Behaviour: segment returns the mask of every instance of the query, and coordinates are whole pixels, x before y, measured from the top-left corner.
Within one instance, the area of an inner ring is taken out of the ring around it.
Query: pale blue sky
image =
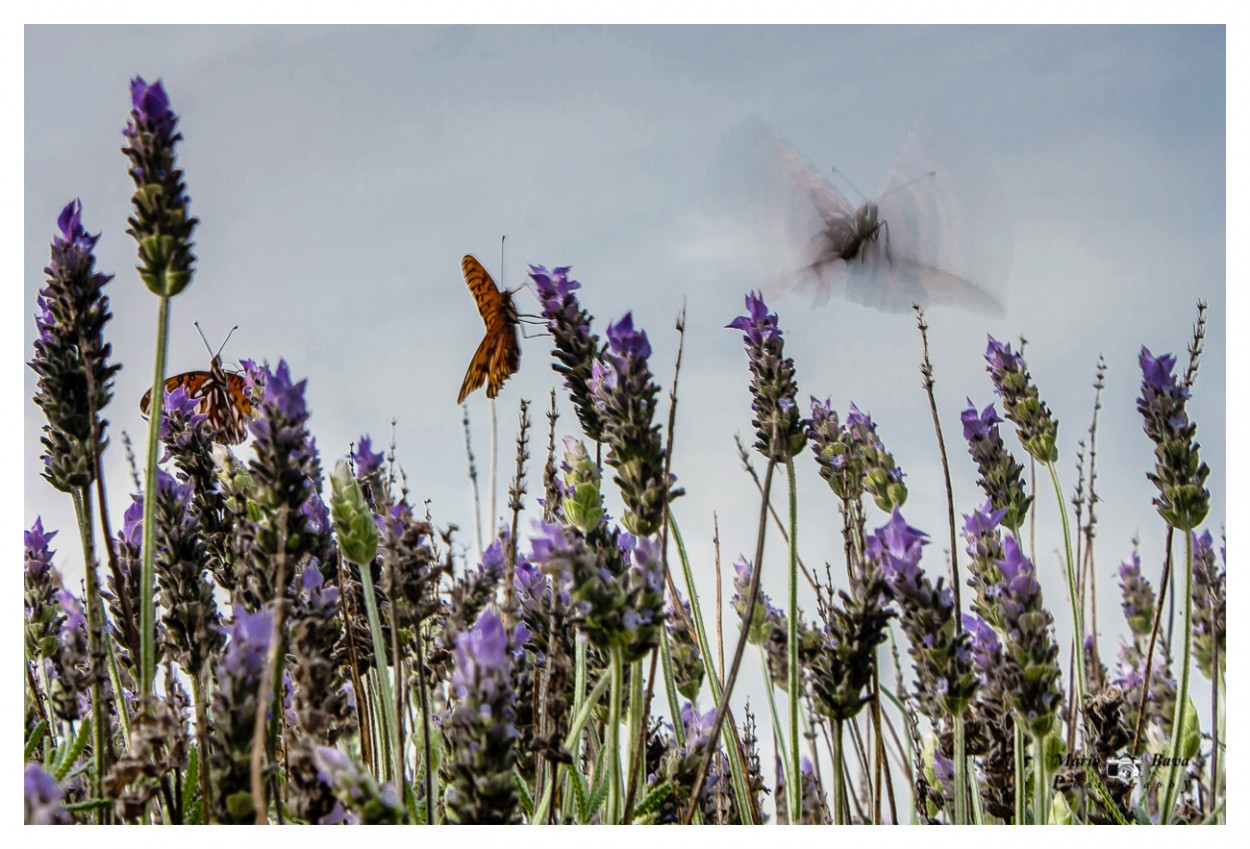
[[[921,109],[935,110],[1001,186],[1014,231],[1003,318],[989,320],[948,308],[930,311],[932,358],[960,513],[980,502],[957,420],[967,394],[981,406],[994,399],[982,359],[986,335],[1028,338],[1027,360],[1043,396],[1060,421],[1060,470],[1070,496],[1076,447],[1089,422],[1097,355],[1109,362],[1099,443],[1099,599],[1105,651],[1113,648],[1119,615],[1114,570],[1140,532],[1145,573],[1157,575],[1163,534],[1144,475],[1153,456],[1135,409],[1138,347],[1184,354],[1198,297],[1210,303],[1206,353],[1190,408],[1211,474],[1213,534],[1225,516],[1225,41],[1222,27],[567,27],[140,28],[28,27],[25,42],[24,359],[30,357],[35,298],[57,214],[69,199],[81,197],[87,229],[101,232],[99,267],[115,274],[109,335],[120,363],[106,465],[115,524],[129,498],[120,430],[141,444],[147,435],[136,402],[150,381],[156,301],[134,277],[135,244],[124,234],[130,188],[121,146],[131,76],[163,79],[186,137],[179,150],[198,227],[196,282],[173,303],[172,373],[207,365],[195,319],[216,345],[237,322],[225,359],[286,357],[295,376],[308,378],[312,423],[327,468],[363,432],[383,442],[395,417],[399,455],[416,499],[430,498],[435,519],[472,529],[457,389],[483,328],[459,274],[460,256],[474,252],[499,279],[499,235],[508,234],[506,284],[519,286],[528,263],[571,266],[598,330],[630,309],[654,343],[653,369],[666,389],[671,381],[675,317],[685,298],[689,314],[673,469],[688,493],[675,507],[706,593],[711,598],[711,517],[719,510],[724,561],[753,548],[756,492],[738,466],[731,435],[751,433],[746,363],[738,334],[722,327],[741,311],[743,292],[770,282],[755,275],[743,211],[724,200],[737,179],[725,146],[745,121],[764,121],[823,168],[835,165],[866,192],[877,191]],[[918,372],[919,344],[912,320],[835,299],[820,308],[793,296],[775,301],[801,392],[869,410],[912,487],[904,515],[934,538],[927,567],[943,571],[944,497],[931,423]],[[29,399],[35,377],[26,369],[24,523],[59,528],[59,566],[75,573],[72,505],[38,476],[40,412]],[[806,454],[798,459],[802,556],[811,564],[840,557],[835,503]],[[500,431],[509,468],[518,397],[532,400],[540,445],[551,373],[547,340],[523,341],[522,368],[501,393]],[[1037,550],[1044,592],[1062,633],[1067,627],[1053,495],[1042,489]],[[488,407],[480,392],[469,400],[479,469],[486,467]],[[772,542],[766,555],[765,590],[784,594],[781,548]],[[575,432],[575,418],[564,404],[559,433]],[[532,294],[521,292],[520,309],[536,312]]]

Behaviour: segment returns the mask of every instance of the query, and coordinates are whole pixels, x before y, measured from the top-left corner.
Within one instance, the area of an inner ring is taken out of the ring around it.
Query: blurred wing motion
[[[190,398],[198,399],[197,414],[207,416],[207,424],[214,440],[225,445],[239,444],[246,439],[248,422],[252,413],[252,406],[247,394],[245,379],[241,372],[225,372],[218,357],[213,357],[209,371],[191,371],[168,378],[165,382],[165,394],[182,387]],[[147,390],[140,401],[140,410],[145,417],[149,414],[151,405],[151,390]]]
[[[488,398],[495,398],[508,378],[518,370],[520,355],[518,330],[519,320],[511,299],[511,292],[499,290],[485,268],[472,255],[466,255],[462,262],[464,277],[486,327],[485,336],[471,359],[460,390],[457,403],[463,403],[469,394],[486,383]]]
[[[915,302],[921,305],[953,304],[984,314],[1002,314],[999,300],[985,288],[986,281],[1000,286],[1006,271],[1010,233],[987,233],[987,228],[1010,226],[991,193],[982,192],[978,175],[962,174],[948,162],[944,170],[932,170],[935,158],[929,145],[920,142],[927,134],[915,128],[877,198],[854,208],[840,191],[789,143],[773,135],[774,153],[789,179],[820,217],[802,232],[809,233],[800,268],[783,277],[777,288],[783,292],[798,288],[809,289],[822,299],[835,289],[858,303],[888,312],[907,312]]]

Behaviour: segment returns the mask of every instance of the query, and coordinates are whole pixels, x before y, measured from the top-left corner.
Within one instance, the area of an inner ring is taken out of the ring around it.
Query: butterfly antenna
[[[835,166],[831,166],[831,171],[833,175],[840,176],[842,181],[854,191],[859,197],[861,201],[866,202],[868,199],[853,181],[842,171]]]
[[[211,347],[197,320],[193,322],[193,323],[206,347],[206,348],[212,357],[213,352]]]
[[[227,344],[234,331],[238,330],[238,325],[234,325],[228,333],[226,338],[223,342],[221,346],[218,350],[214,358],[219,358],[222,350],[224,350],[225,345]]]
[[[923,180],[936,177],[936,171],[931,170],[914,178],[900,185],[893,188],[879,196],[876,200],[878,200],[903,189],[907,188],[912,185]]]
[[[501,236],[501,254],[500,277],[500,287],[505,288],[505,272],[506,266],[505,262],[506,254],[505,256],[506,234]]]

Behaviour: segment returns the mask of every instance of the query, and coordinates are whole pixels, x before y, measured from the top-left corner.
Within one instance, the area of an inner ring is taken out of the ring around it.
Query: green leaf
[[[1087,783],[1093,792],[1097,796],[1103,807],[1116,821],[1120,825],[1127,825],[1128,823],[1103,783],[1096,770],[1087,764],[1084,768],[1087,779]]]
[[[426,821],[426,816],[424,799],[418,799],[413,782],[406,785],[408,812],[414,824],[424,824]]]
[[[62,754],[58,752],[58,759],[52,774],[58,783],[64,780],[70,769],[84,750],[90,738],[90,719],[84,719],[80,724],[78,734],[69,750]]]
[[[592,793],[589,802],[589,815],[586,820],[588,821],[599,811],[607,797],[610,783],[605,779],[600,781],[595,789]],[[601,762],[605,759],[601,758]]]
[[[521,804],[527,816],[532,818],[534,811],[534,801],[527,785],[515,768],[512,771],[512,777],[513,783],[518,792]]]
[[[26,741],[24,748],[23,762],[30,762],[35,751],[37,750],[45,735],[47,730],[47,723],[41,720],[31,731]]]
[[[585,778],[579,770],[569,769],[572,779],[571,784],[577,808],[578,822],[583,824],[588,822],[590,818],[589,798],[590,794]]]
[[[649,791],[645,797],[635,806],[634,815],[635,820],[648,816],[664,801],[674,792],[671,783],[666,779]]]
[[[92,811],[100,809],[109,809],[112,805],[111,800],[98,798],[96,799],[90,799],[79,802],[67,804],[64,806],[67,811],[72,812],[83,812]]]

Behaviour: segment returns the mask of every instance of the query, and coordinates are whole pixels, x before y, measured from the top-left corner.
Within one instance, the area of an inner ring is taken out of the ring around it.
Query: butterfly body
[[[815,253],[819,261],[830,262],[837,260],[848,262],[855,259],[866,260],[868,247],[876,243],[882,231],[886,230],[888,254],[888,229],[885,221],[880,219],[876,202],[869,201],[858,207],[850,215],[826,219],[826,228],[813,237],[824,244]]]
[[[459,392],[457,403],[463,403],[469,394],[485,384],[488,398],[496,398],[508,378],[519,369],[520,352],[519,331],[519,317],[512,299],[512,291],[499,289],[481,263],[474,256],[466,255],[462,261],[462,268],[466,282],[485,325],[486,333],[471,359]]]
[[[181,387],[191,399],[199,400],[195,412],[207,416],[207,424],[215,441],[228,445],[238,444],[246,439],[252,407],[247,391],[246,380],[241,372],[228,372],[223,368],[219,357],[214,356],[207,371],[192,371],[170,377],[165,382],[164,390],[167,395]],[[151,411],[151,390],[147,390],[140,401],[140,410],[146,417]]]

